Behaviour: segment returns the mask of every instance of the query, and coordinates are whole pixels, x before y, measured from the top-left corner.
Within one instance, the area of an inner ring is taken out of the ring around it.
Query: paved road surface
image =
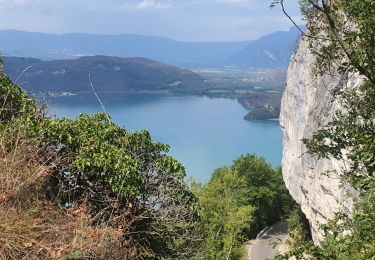
[[[286,240],[288,232],[287,229],[287,222],[283,221],[274,225],[270,228],[262,235],[252,243],[249,247],[248,255],[250,260],[259,260],[272,259],[277,253],[280,246],[280,242]]]

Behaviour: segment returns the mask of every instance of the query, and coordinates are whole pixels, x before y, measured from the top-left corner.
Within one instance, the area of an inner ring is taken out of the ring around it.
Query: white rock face
[[[307,42],[302,39],[299,48],[292,58],[288,71],[287,85],[282,99],[280,121],[283,131],[283,156],[282,167],[284,180],[290,193],[301,207],[309,221],[312,231],[314,242],[318,245],[324,238],[319,226],[334,217],[335,212],[341,211],[350,212],[353,204],[349,194],[354,192],[350,187],[340,188],[340,180],[339,175],[344,164],[338,160],[319,159],[306,153],[307,149],[301,140],[305,138],[310,138],[319,127],[330,121],[334,112],[341,108],[340,101],[332,97],[332,92],[344,84],[348,87],[357,86],[361,81],[358,76],[344,77],[326,75],[322,76],[314,74],[314,57],[309,51]],[[325,172],[331,172],[328,174],[321,174]]]

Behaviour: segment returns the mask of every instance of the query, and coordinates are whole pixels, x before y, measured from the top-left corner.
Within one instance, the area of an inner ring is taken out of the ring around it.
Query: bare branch
[[[25,72],[31,68],[33,67],[31,66],[29,66],[25,68],[20,74],[14,82],[14,84],[17,84],[18,81]]]
[[[91,79],[91,75],[89,73],[89,79],[90,85],[94,94],[95,95],[103,110],[103,111],[106,115],[108,121],[111,122],[110,117],[108,115],[108,113],[107,113],[104,105],[97,94],[92,83]]]
[[[283,12],[294,25],[301,33],[302,35],[306,34],[304,32],[291,17],[286,11],[284,5],[284,0],[281,0],[280,2],[282,9]]]

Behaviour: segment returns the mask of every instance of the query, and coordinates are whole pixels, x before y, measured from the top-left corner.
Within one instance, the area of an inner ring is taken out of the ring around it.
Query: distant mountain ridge
[[[268,68],[287,67],[290,61],[291,56],[294,51],[300,32],[297,28],[293,27],[288,31],[281,31],[277,32],[264,36],[259,39],[248,44],[248,46],[243,50],[233,55],[225,61],[226,63],[240,68],[259,67],[264,68]]]
[[[66,60],[62,60],[44,61],[32,58],[4,57],[4,69],[9,76],[14,80],[19,79],[18,83],[23,87],[28,90],[39,92],[56,91],[67,91],[76,92],[91,91],[89,76],[90,75],[97,91],[141,91],[148,90],[152,91],[169,90],[193,86],[199,86],[203,84],[204,78],[193,72],[147,59],[143,58],[125,58],[102,56],[90,56],[76,59]]]
[[[226,42],[189,42],[177,41],[162,37],[123,34],[125,35],[118,35],[78,34],[54,34],[27,32],[10,30],[0,30],[0,51],[6,56],[30,57],[48,60],[59,59],[70,59],[82,56],[100,55],[124,57],[143,57],[185,68],[222,67],[257,68],[270,68],[287,67],[292,51],[290,47],[296,40],[298,36],[294,28],[287,32],[276,32],[252,41]]]
[[[0,32],[0,51],[6,56],[31,57],[43,59],[70,59],[82,56],[100,55],[124,57],[143,57],[182,67],[204,67],[216,64],[224,58],[230,57],[230,55],[245,48],[250,41],[238,42],[219,42],[215,43],[205,42],[181,42],[162,37],[135,35],[126,34],[122,35],[74,34],[63,34],[59,35],[55,34],[39,33],[9,30],[4,30]]]

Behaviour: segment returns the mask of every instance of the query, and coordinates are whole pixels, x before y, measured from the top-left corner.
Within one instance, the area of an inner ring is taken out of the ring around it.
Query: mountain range
[[[295,49],[297,44],[297,40],[300,34],[299,30],[293,26],[288,32],[277,32],[264,36],[259,39],[248,44],[246,48],[234,54],[226,60],[226,64],[235,66],[241,68],[251,68],[253,67],[268,68],[287,67],[290,61],[291,56]]]
[[[53,34],[6,30],[0,30],[0,50],[4,56],[30,57],[44,60],[69,59],[85,56],[99,55],[125,57],[142,57],[185,68],[231,67],[243,69],[260,68],[278,68],[287,67],[292,51],[292,47],[298,37],[299,33],[294,27],[287,31],[280,31],[272,33],[253,41],[225,42],[189,42],[177,41],[162,37],[134,35],[125,34],[121,35],[76,34]]]

